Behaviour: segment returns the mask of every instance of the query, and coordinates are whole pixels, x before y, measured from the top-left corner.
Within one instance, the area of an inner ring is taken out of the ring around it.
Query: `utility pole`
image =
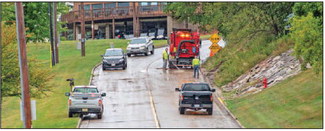
[[[52,66],[55,66],[55,52],[54,48],[56,47],[54,47],[53,32],[53,22],[52,18],[53,20],[52,13],[52,7],[50,1],[48,4],[48,9],[50,21],[50,37],[51,51],[51,58]]]
[[[15,7],[16,19],[16,30],[17,34],[18,50],[19,61],[21,82],[21,89],[23,112],[23,117],[24,127],[27,128],[31,128],[32,123],[31,118],[31,106],[29,89],[28,74],[27,56],[26,49],[25,29],[24,19],[24,15],[23,6],[21,2],[17,2],[15,3],[16,9]]]
[[[85,56],[85,26],[84,13],[85,15],[84,8],[84,2],[81,2],[81,18],[82,16],[81,21],[81,56]]]
[[[55,58],[56,64],[59,63],[59,54],[58,43],[58,39],[57,24],[57,3],[55,2],[53,2],[53,15],[54,19],[53,17],[54,23],[53,21],[54,25],[54,28],[53,26],[54,30],[54,33],[53,37],[54,35],[55,54]]]
[[[4,36],[1,36],[2,34],[2,3],[0,2],[0,60],[1,62],[2,60],[2,37]],[[1,120],[2,117],[1,116],[2,106],[2,102],[1,89],[0,91],[0,122]],[[0,88],[2,88],[2,71],[0,71]],[[2,63],[0,62],[0,70],[2,70]],[[1,123],[1,121],[0,124],[0,129],[2,128]]]

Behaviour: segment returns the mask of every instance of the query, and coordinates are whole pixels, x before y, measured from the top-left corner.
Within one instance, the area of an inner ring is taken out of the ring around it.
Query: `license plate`
[[[194,104],[194,107],[200,107],[200,105],[198,104]]]
[[[88,109],[87,108],[83,108],[82,111],[83,112],[88,112]]]
[[[115,66],[115,64],[110,64],[113,66]]]

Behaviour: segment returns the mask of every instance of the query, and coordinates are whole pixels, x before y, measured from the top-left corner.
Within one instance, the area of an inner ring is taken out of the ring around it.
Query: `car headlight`
[[[123,62],[124,60],[125,59],[120,59],[119,62]]]
[[[145,49],[146,47],[145,46],[141,46],[140,49]]]

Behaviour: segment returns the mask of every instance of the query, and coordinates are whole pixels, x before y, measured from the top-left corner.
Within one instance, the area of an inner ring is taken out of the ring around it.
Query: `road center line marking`
[[[148,88],[148,92],[150,101],[151,108],[154,118],[156,126],[156,128],[161,128],[159,122],[157,114],[155,108],[154,101],[153,99],[151,90],[149,86],[148,81],[149,80],[145,79],[147,90]],[[148,71],[151,64],[161,59],[156,59],[158,60],[155,60],[147,66],[146,71],[147,74],[145,75],[149,76]]]
[[[219,97],[218,96],[218,100],[223,104],[224,104],[223,100]]]
[[[151,106],[152,112],[154,116],[156,127],[156,128],[160,128],[160,127],[157,116],[153,102],[153,100],[152,96],[151,91],[148,91],[150,100],[150,104]]]

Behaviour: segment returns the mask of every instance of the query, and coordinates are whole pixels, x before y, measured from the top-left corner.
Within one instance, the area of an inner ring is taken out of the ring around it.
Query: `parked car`
[[[104,55],[101,55],[103,59],[102,60],[102,69],[105,70],[108,68],[112,68],[110,69],[117,68],[122,68],[124,71],[127,67],[127,58],[124,52],[121,48],[108,48],[110,49],[106,49],[106,51]]]
[[[152,54],[154,54],[154,48],[153,41],[147,37],[138,37],[140,38],[136,38],[130,39],[132,40],[128,43],[127,50],[127,54],[129,58],[132,54],[143,54],[147,56],[149,52]]]
[[[69,110],[68,115],[68,117],[73,117],[74,114],[80,114],[80,116],[90,114],[97,114],[97,118],[100,119],[102,118],[103,110],[104,110],[103,101],[103,97],[107,96],[106,95],[106,93],[99,93],[99,92],[96,86],[75,86],[72,91],[73,92],[68,92],[64,94],[67,96],[69,96],[68,105]]]
[[[215,89],[211,89],[208,83],[185,83],[183,84],[182,84],[181,88],[175,88],[175,91],[179,91],[179,110],[180,114],[185,114],[186,109],[191,109],[197,111],[197,110],[206,109],[209,115],[212,115],[213,111],[213,94],[211,93],[215,92]]]
[[[157,32],[156,28],[152,28],[154,29],[149,29],[148,32],[148,36],[150,39],[154,39],[156,36],[156,32]]]
[[[164,28],[159,28],[159,30],[158,28],[155,36],[155,39],[159,40],[166,39],[166,32]]]

